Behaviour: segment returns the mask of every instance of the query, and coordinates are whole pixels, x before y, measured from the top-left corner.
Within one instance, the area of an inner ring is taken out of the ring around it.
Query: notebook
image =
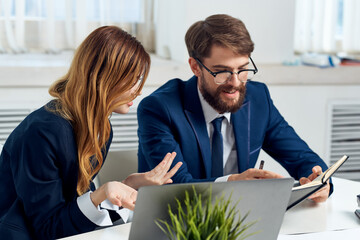
[[[327,182],[330,178],[344,163],[349,157],[346,154],[315,179],[313,181],[303,185],[300,185],[300,183],[298,183],[293,187],[292,192],[287,209],[289,209],[306,199],[306,198],[320,189],[325,186],[326,186]]]
[[[140,188],[139,190],[130,231],[129,240],[135,240],[152,239],[163,240],[167,239],[166,234],[162,232],[155,222],[156,219],[169,219],[168,214],[168,204],[170,204],[174,211],[176,206],[175,197],[179,199],[183,199],[185,190],[192,192],[193,185],[198,193],[206,193],[211,186],[212,190],[212,196],[213,202],[223,194],[226,200],[232,193],[232,204],[234,205],[240,199],[236,206],[242,216],[250,212],[245,222],[249,222],[256,221],[247,232],[259,232],[246,240],[255,240],[259,239],[276,240],[280,229],[290,196],[294,180],[291,178],[283,178],[281,179],[251,180],[247,181],[227,182],[222,182],[216,183],[212,182],[177,184],[172,184],[160,186],[148,186]]]

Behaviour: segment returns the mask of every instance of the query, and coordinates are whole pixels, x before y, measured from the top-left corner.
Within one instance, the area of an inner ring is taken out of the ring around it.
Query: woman
[[[32,113],[14,130],[5,143],[0,158],[0,237],[6,239],[54,239],[94,230],[97,226],[112,225],[108,210],[98,208],[100,203],[107,199],[113,204],[134,210],[138,187],[146,185],[172,183],[171,178],[181,165],[176,165],[168,172],[176,153],[168,153],[160,164],[150,172],[132,174],[122,182],[109,182],[95,190],[92,180],[101,168],[112,141],[112,129],[108,118],[114,112],[124,114],[128,112],[133,100],[140,94],[150,67],[150,58],[140,43],[133,37],[117,27],[109,26],[96,29],[85,39],[76,52],[68,73],[50,87],[49,92],[55,99]]]

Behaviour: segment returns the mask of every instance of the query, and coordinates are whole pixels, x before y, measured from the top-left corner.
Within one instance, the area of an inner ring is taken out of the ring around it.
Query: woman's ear
[[[201,74],[201,70],[197,61],[192,57],[190,57],[188,61],[191,69],[195,76],[199,77]]]

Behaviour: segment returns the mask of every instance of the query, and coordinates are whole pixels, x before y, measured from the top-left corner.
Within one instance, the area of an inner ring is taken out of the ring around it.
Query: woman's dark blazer
[[[66,120],[42,107],[29,115],[11,134],[4,145],[0,158],[0,235],[2,239],[55,239],[94,230],[96,225],[87,218],[80,210],[76,201],[77,197],[78,159],[77,146],[72,125]],[[111,142],[112,136],[112,131],[105,151],[107,152]],[[51,107],[51,103],[46,106]]]

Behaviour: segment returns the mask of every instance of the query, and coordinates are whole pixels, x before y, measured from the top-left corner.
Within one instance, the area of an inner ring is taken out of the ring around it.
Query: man
[[[319,158],[295,132],[284,119],[273,104],[265,84],[249,80],[258,71],[251,57],[254,45],[246,28],[242,21],[227,15],[214,15],[192,25],[186,33],[185,39],[189,55],[189,64],[194,76],[187,81],[175,79],[169,81],[141,102],[138,109],[139,134],[139,172],[148,171],[153,168],[162,160],[162,156],[168,152],[176,152],[177,156],[173,163],[180,161],[184,163],[173,178],[173,182],[224,181],[272,178],[280,178],[278,174],[264,170],[254,169],[260,150],[264,150],[284,167],[293,178],[300,179],[301,185],[311,181],[327,168],[326,164]],[[328,185],[310,197],[317,202],[325,201],[332,191],[332,186]]]

